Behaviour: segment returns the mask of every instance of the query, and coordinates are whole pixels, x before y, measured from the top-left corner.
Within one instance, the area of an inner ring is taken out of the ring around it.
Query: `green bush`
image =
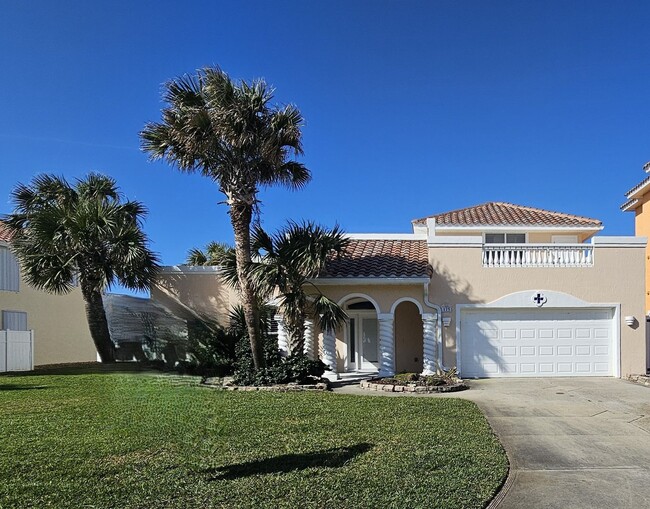
[[[228,331],[223,329],[218,323],[197,319],[188,322],[188,352],[189,360],[179,362],[177,368],[181,372],[204,377],[232,375],[234,368],[236,338]]]

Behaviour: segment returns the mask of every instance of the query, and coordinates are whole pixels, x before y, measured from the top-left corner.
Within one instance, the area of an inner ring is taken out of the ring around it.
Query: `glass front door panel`
[[[376,318],[363,318],[361,321],[361,335],[363,367],[366,368],[375,367],[378,363],[378,323]]]
[[[357,326],[355,318],[350,318],[349,323],[349,350],[348,361],[353,368],[356,364],[356,326]]]

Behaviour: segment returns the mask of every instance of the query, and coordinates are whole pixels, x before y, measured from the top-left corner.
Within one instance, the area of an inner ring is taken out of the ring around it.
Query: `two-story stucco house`
[[[595,235],[603,228],[600,220],[505,203],[487,203],[412,221],[413,234],[352,234],[347,256],[331,262],[315,283],[330,297],[343,306],[350,320],[338,331],[319,331],[307,324],[306,352],[319,356],[331,367],[330,377],[345,372],[377,372],[386,375],[401,371],[431,373],[440,365],[446,368],[456,366],[463,377],[623,376],[646,371],[645,311],[644,304],[645,239],[636,237],[608,237]],[[192,302],[224,303],[228,296],[220,286],[217,269],[196,271],[181,266],[170,269],[163,275],[158,289],[152,289],[152,297],[162,299],[168,308],[170,298],[190,307]],[[206,278],[194,287],[191,278]],[[280,322],[279,343],[284,346]]]
[[[87,323],[84,302],[79,288],[66,295],[53,295],[35,289],[21,281],[19,264],[10,249],[11,238],[9,233],[0,223],[0,331],[22,331],[33,330],[33,352],[29,365],[40,365],[95,361],[97,356]],[[0,357],[0,371],[12,370],[11,358],[5,354]],[[8,349],[6,335],[4,346]],[[19,369],[24,369],[24,364],[20,363]]]

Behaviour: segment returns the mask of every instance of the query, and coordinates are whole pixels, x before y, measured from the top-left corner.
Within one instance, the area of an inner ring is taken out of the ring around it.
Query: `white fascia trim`
[[[346,235],[347,238],[353,240],[426,240],[428,236],[424,233],[351,233]]]
[[[400,285],[421,284],[425,284],[429,282],[429,277],[423,278],[424,277],[415,278],[392,278],[388,277],[384,278],[378,277],[368,277],[366,278],[320,278],[312,279],[311,282],[320,285]]]
[[[515,232],[542,231],[552,232],[557,231],[601,231],[605,226],[580,227],[574,226],[536,226],[514,225],[493,225],[487,226],[475,225],[467,226],[436,226],[436,230],[449,232],[450,231],[485,231],[508,232],[508,233]]]
[[[645,247],[648,241],[647,237],[625,236],[603,236],[599,237],[593,237],[591,240],[592,244],[602,247],[621,247],[625,248],[636,247]]]
[[[183,274],[216,274],[221,273],[221,267],[217,266],[201,266],[179,265],[175,265],[173,266],[164,266],[159,269],[159,274],[174,274],[178,275]]]
[[[483,236],[432,236],[428,238],[428,247],[474,247],[483,245]]]

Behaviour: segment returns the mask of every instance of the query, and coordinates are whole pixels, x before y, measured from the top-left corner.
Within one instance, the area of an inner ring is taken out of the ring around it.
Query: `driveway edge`
[[[506,450],[506,455],[508,459],[508,472],[505,480],[495,495],[486,507],[485,509],[496,509],[501,504],[503,500],[507,495],[515,481],[516,473],[511,467],[511,462]]]

